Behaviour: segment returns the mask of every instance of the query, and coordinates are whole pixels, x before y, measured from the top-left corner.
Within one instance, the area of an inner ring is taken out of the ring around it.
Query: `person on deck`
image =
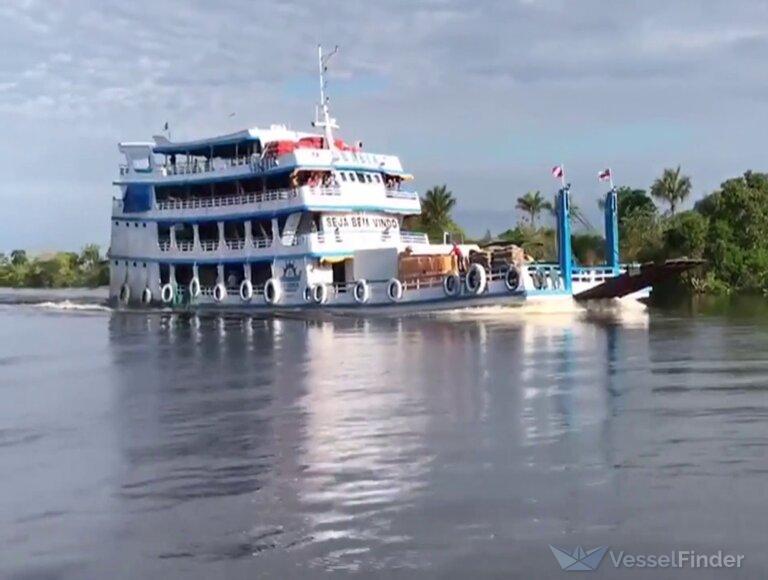
[[[465,272],[467,268],[466,267],[466,259],[462,251],[460,246],[456,243],[454,243],[450,253],[451,256],[455,256],[458,264],[459,272]]]

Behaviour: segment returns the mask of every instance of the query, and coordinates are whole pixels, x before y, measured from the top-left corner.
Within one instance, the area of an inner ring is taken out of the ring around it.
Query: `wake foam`
[[[68,300],[61,301],[47,301],[39,303],[30,304],[30,306],[37,308],[59,311],[98,312],[111,312],[112,309],[101,304],[93,303],[79,303]]]

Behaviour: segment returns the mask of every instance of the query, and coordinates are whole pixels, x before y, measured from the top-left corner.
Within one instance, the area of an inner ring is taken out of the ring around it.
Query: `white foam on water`
[[[438,317],[451,320],[488,320],[498,323],[531,323],[552,326],[571,324],[575,321],[603,319],[631,326],[648,326],[648,307],[634,299],[609,299],[583,302],[572,300],[535,301],[513,306],[489,306],[454,310],[435,313]]]
[[[61,301],[49,301],[33,304],[31,306],[44,309],[60,311],[76,311],[81,312],[85,311],[98,312],[111,312],[112,309],[104,305],[93,303],[78,303],[67,300]]]

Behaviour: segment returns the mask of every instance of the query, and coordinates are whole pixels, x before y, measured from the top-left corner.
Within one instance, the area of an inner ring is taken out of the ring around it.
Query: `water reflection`
[[[123,378],[118,400],[120,441],[126,467],[119,493],[136,526],[149,530],[152,521],[167,522],[164,510],[186,513],[188,503],[217,498],[239,507],[235,518],[214,518],[230,524],[179,542],[170,537],[158,538],[157,556],[233,560],[276,549],[306,549],[308,568],[355,570],[362,567],[423,567],[425,552],[414,549],[425,531],[412,515],[422,513],[424,523],[436,517],[435,498],[458,505],[469,488],[497,498],[500,480],[514,484],[510,499],[533,509],[543,501],[540,479],[587,459],[595,471],[609,468],[610,430],[593,431],[612,415],[609,379],[616,350],[616,320],[601,313],[594,322],[580,313],[534,318],[452,315],[425,318],[298,320],[181,316],[113,316],[110,324],[114,363]],[[445,543],[456,532],[480,539],[498,534],[498,505],[479,510],[473,522],[465,521],[460,511],[438,517]],[[531,522],[524,518],[518,522],[530,534]],[[548,522],[541,533],[548,533],[557,522]]]

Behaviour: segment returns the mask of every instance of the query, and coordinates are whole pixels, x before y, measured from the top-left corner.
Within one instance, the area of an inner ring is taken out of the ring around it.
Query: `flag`
[[[610,181],[612,177],[611,171],[610,168],[608,168],[598,173],[598,177],[599,181]]]
[[[556,178],[558,179],[562,179],[564,175],[564,170],[562,166],[559,165],[552,168],[552,175]]]

